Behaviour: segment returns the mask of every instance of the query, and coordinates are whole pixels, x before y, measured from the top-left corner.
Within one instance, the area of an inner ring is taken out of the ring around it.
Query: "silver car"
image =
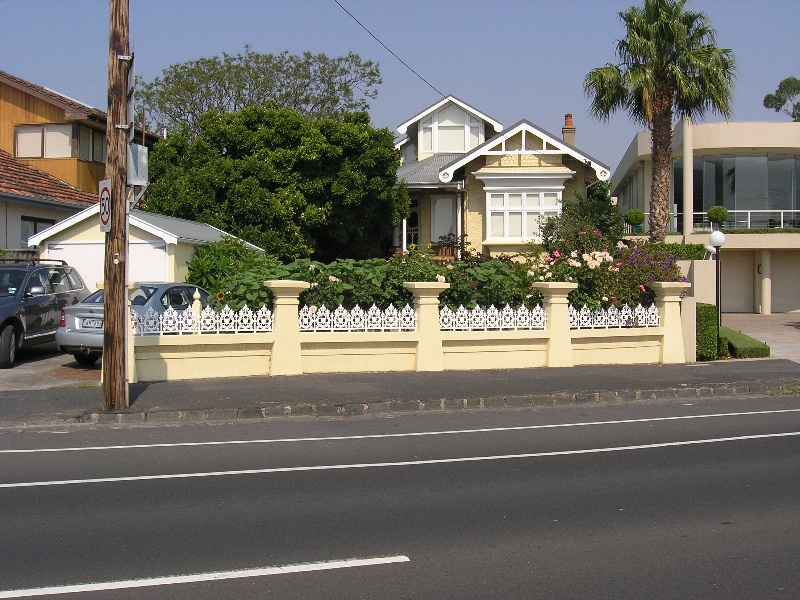
[[[102,355],[103,349],[104,317],[104,295],[102,289],[88,297],[81,303],[65,307],[61,312],[60,321],[55,336],[56,346],[63,352],[73,355],[79,364],[88,365],[94,364]],[[143,315],[151,308],[161,314],[171,307],[178,311],[184,311],[192,305],[195,291],[199,292],[201,305],[206,306],[209,301],[209,293],[202,288],[184,283],[141,283],[130,292],[131,309],[138,315]]]

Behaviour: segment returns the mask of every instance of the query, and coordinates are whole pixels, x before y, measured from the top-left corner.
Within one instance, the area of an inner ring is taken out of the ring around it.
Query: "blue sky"
[[[615,60],[615,42],[625,34],[617,13],[638,2],[631,0],[340,0],[368,29],[441,92],[454,95],[508,126],[524,118],[558,135],[566,112],[572,112],[577,130],[576,146],[614,169],[638,128],[623,113],[604,123],[590,117],[582,86],[587,71]],[[222,53],[237,54],[248,44],[257,52],[268,53],[308,51],[336,56],[352,51],[380,64],[383,82],[370,111],[374,125],[396,131],[396,126],[439,99],[439,95],[401,64],[363,30],[332,0],[130,0],[131,40],[136,50],[136,72],[150,80],[171,64]],[[96,107],[106,110],[108,35],[108,0],[0,0],[0,69]],[[688,9],[706,12],[718,33],[718,45],[734,50],[738,63],[733,120],[748,121],[788,120],[787,116],[763,109],[762,101],[786,76],[800,76],[800,1],[784,0],[760,5],[752,0],[688,0]],[[721,120],[714,114],[707,121]]]

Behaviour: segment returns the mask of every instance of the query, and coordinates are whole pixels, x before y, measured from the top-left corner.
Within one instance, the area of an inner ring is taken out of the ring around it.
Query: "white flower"
[[[445,281],[445,277],[443,275],[439,274],[436,276],[437,282],[442,283],[446,282]]]

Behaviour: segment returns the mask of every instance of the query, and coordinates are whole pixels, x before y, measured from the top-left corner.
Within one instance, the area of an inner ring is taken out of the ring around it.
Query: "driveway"
[[[71,355],[65,354],[56,350],[55,345],[51,343],[24,349],[18,353],[16,363],[13,368],[0,370],[0,389],[7,390],[30,390],[69,386],[99,385],[102,371],[100,361],[89,367],[78,364]]]
[[[745,313],[722,313],[722,325],[741,332],[767,344],[771,351],[770,357],[788,359],[800,363],[800,313],[779,313],[768,315]]]

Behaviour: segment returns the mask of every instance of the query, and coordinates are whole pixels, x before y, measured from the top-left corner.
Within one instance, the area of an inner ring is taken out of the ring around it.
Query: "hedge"
[[[764,343],[738,331],[723,326],[720,330],[720,335],[727,338],[730,355],[735,358],[764,358],[770,356],[770,348]]]
[[[702,361],[716,360],[718,358],[717,345],[717,311],[715,305],[703,303],[696,303],[696,342],[697,360]]]

